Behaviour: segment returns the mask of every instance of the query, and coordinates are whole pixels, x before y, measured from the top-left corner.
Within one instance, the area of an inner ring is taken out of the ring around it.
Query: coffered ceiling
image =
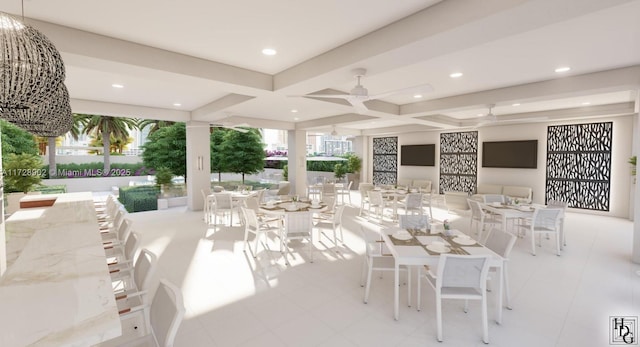
[[[24,0],[24,19],[46,34],[63,54],[73,111],[185,121],[226,122],[245,122],[257,127],[318,130],[337,128],[341,133],[367,134],[474,127],[487,124],[479,121],[491,104],[498,124],[637,113],[640,84],[640,0],[402,0],[324,0],[241,0],[232,2],[220,0],[112,0]],[[364,103],[369,110],[359,113],[345,100],[291,96],[314,94],[348,94],[356,83],[353,69],[367,69],[361,81],[371,96],[397,90],[406,91]],[[3,0],[0,11],[21,15],[20,0]],[[270,56],[261,54],[263,48],[274,48],[278,54]],[[558,67],[570,67],[569,72],[554,72]],[[449,77],[459,71],[462,77]]]

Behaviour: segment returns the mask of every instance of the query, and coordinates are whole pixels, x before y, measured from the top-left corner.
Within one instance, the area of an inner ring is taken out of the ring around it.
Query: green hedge
[[[41,185],[35,189],[35,191],[39,191],[43,194],[53,194],[66,193],[66,185],[55,185],[49,186],[45,185]]]
[[[146,176],[156,174],[154,169],[145,167],[143,163],[127,164],[129,163],[111,163],[111,171],[105,175],[103,171],[104,167],[104,162],[92,162],[79,164],[75,163],[63,164],[56,164],[57,174],[56,178],[75,178],[98,177]],[[45,168],[46,178],[49,178],[49,168],[48,164]]]
[[[153,210],[157,210],[157,197],[161,190],[156,186],[134,186],[130,187],[119,187],[119,200],[124,206],[127,211],[131,213],[136,212]]]

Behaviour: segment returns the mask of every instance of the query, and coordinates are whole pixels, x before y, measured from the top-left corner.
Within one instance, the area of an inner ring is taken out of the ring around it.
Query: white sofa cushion
[[[532,190],[530,187],[516,186],[504,186],[502,192],[502,194],[511,198],[518,198],[531,200],[532,196]]]
[[[467,200],[469,196],[467,192],[453,191],[445,191],[444,194],[445,204],[448,210],[468,210],[469,206]]]
[[[476,194],[503,194],[503,186],[499,185],[487,184],[480,184],[477,186],[477,190]]]
[[[431,190],[432,182],[429,180],[422,180],[415,179],[412,183],[412,187],[417,188],[422,188],[422,191],[425,192],[431,192],[432,188]]]

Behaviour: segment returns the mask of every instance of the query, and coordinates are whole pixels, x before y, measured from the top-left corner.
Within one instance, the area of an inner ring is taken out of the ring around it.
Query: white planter
[[[42,193],[40,192],[29,192],[25,194],[21,192],[16,192],[12,193],[8,193],[6,194],[7,202],[7,208],[6,213],[10,215],[17,211],[20,207],[20,199],[28,194],[29,195],[38,195]]]

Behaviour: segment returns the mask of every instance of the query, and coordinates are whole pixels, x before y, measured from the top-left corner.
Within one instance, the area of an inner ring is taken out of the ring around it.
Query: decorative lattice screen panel
[[[545,201],[554,200],[568,201],[569,207],[576,208],[603,211],[609,211],[610,205],[611,156],[613,123],[609,122],[597,123],[553,126],[548,127]]]
[[[477,163],[478,141],[478,131],[471,132],[440,133],[440,167],[439,190],[441,194],[445,191],[463,191],[471,193],[475,191],[477,183]]]
[[[398,139],[397,137],[386,137],[382,138],[373,138],[373,183],[377,185],[382,184],[396,184],[397,180],[397,169]]]

